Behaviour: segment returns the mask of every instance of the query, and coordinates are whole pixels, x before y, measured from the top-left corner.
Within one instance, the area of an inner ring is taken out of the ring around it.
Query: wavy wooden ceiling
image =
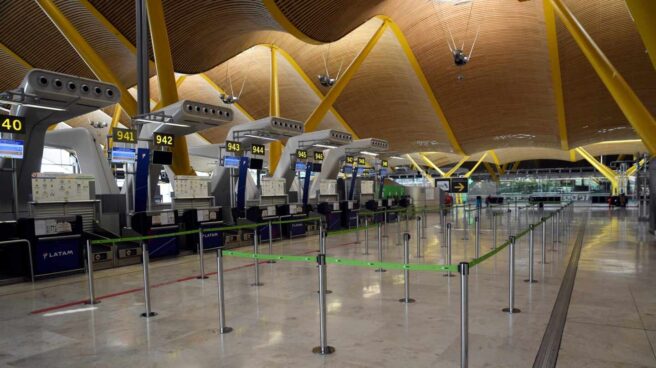
[[[560,148],[541,1],[475,0],[468,32],[464,32],[469,5],[434,4],[426,0],[362,0],[356,1],[272,0],[292,24],[308,37],[331,44],[331,71],[335,71],[342,57],[349,62],[359,51],[380,23],[376,15],[385,14],[397,23],[416,57],[459,142],[467,153],[502,147],[530,147]],[[229,59],[234,80],[238,82],[247,69],[248,82],[240,103],[255,119],[268,115],[269,63],[268,47],[260,46],[243,53],[254,45],[275,44],[288,53],[322,93],[328,92],[316,82],[316,75],[323,72],[322,54],[326,52],[328,45],[309,45],[291,35],[275,20],[261,0],[163,0],[175,70],[180,73],[205,73],[221,88],[227,88],[225,75]],[[374,136],[391,140],[394,151],[409,152],[421,150],[450,151],[444,132],[410,69],[395,37],[387,33],[335,104],[335,109],[361,137]],[[574,146],[615,139],[636,138],[635,134],[565,29],[557,23],[559,48],[570,145]],[[621,0],[566,0],[567,4],[650,110],[656,115],[656,74]],[[0,1],[0,42],[32,66],[88,77],[94,76],[74,50],[33,1]],[[134,45],[134,0],[53,0],[127,87],[135,83],[133,52],[92,15],[86,3],[94,7],[130,42]],[[279,57],[281,77],[281,111],[292,118],[304,120],[319,102],[319,98],[296,73],[292,65]],[[455,67],[446,44],[445,22],[458,40],[471,44],[476,29],[480,24],[481,32],[471,63],[462,69],[463,81],[456,78],[460,71]],[[0,48],[0,91],[16,87],[26,70],[12,55]],[[183,82],[179,96],[218,103],[216,92],[199,78]],[[319,128],[334,127],[338,119],[329,113]],[[211,141],[221,141],[224,133],[218,130],[204,134]],[[439,142],[435,147],[416,146],[417,141]],[[158,100],[157,86],[153,81],[150,91],[154,101]]]

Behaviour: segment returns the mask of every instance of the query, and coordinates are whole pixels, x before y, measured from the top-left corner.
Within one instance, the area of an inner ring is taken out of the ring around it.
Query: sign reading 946
[[[24,118],[15,116],[7,115],[0,115],[0,132],[5,132],[17,134],[24,134],[25,132]]]
[[[254,155],[265,155],[265,145],[257,144],[252,144],[251,149],[251,153]]]
[[[242,151],[241,143],[236,141],[226,141],[226,151],[229,152],[238,153]]]
[[[162,146],[170,146],[170,147],[174,146],[174,136],[169,134],[159,133],[154,133],[153,137],[153,141],[155,145]]]
[[[388,166],[388,161],[386,160],[382,160],[381,165],[383,168],[387,168]]]
[[[307,159],[308,157],[307,151],[306,150],[298,149],[296,151],[296,155],[298,159]]]
[[[323,161],[324,157],[324,156],[323,152],[319,152],[315,151],[314,154],[314,160],[317,161]]]
[[[130,143],[137,143],[136,134],[136,130],[129,129],[113,128],[112,131],[112,138],[115,142]]]

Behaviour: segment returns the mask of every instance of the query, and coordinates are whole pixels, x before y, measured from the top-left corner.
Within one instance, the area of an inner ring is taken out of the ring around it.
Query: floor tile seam
[[[643,328],[624,326],[613,324],[611,324],[596,322],[577,320],[576,316],[571,318],[569,316],[567,320],[568,323],[577,324],[583,324],[587,325],[603,327],[616,328],[631,330],[640,331],[649,331]]]

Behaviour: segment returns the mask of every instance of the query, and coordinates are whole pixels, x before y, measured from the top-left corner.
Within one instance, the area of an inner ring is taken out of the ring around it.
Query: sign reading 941
[[[265,155],[265,146],[260,144],[252,144],[251,149],[251,153],[254,155]]]
[[[174,146],[174,136],[170,134],[159,133],[155,132],[153,136],[153,141],[155,145],[162,146],[170,146],[170,147]]]
[[[236,141],[231,141],[227,140],[226,143],[226,151],[229,152],[238,153],[242,151],[241,143]]]
[[[24,134],[25,132],[24,118],[22,117],[7,115],[0,115],[0,132],[5,132],[17,134]]]
[[[136,134],[136,130],[130,129],[112,128],[112,138],[114,142],[131,143],[137,143]]]

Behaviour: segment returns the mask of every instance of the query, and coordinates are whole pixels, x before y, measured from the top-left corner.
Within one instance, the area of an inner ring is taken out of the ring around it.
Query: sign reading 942
[[[226,143],[226,151],[229,152],[238,153],[242,151],[241,143],[236,141],[231,141],[227,140]]]
[[[0,115],[0,132],[5,132],[17,134],[25,134],[25,129],[24,118],[15,116],[7,115]]]
[[[174,136],[169,134],[159,133],[155,132],[153,136],[153,141],[155,145],[162,146],[170,146],[170,147],[174,146]]]
[[[136,134],[136,130],[130,129],[112,128],[112,138],[115,142],[130,143],[137,143]]]

